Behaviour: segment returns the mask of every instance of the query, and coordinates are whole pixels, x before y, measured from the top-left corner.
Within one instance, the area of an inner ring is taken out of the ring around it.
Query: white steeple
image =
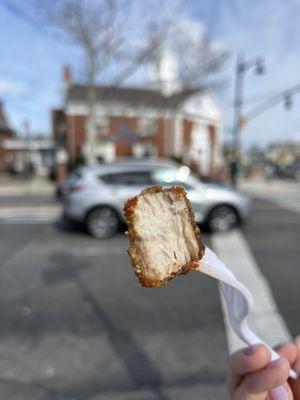
[[[180,89],[180,86],[178,78],[178,63],[171,50],[166,44],[162,44],[157,50],[150,65],[149,72],[149,80],[150,86],[156,89],[161,91],[164,95],[170,95]]]

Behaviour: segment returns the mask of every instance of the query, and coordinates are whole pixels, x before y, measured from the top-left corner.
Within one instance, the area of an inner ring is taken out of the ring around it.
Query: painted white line
[[[61,212],[61,208],[56,206],[50,206],[44,207],[46,206],[40,207],[42,206],[31,207],[22,206],[20,207],[1,207],[0,210],[0,216],[17,215],[27,214],[32,215],[47,213],[56,214],[60,212]]]
[[[90,257],[105,256],[122,255],[126,256],[126,249],[120,246],[112,246],[102,247],[101,243],[100,241],[98,246],[87,247],[83,247],[71,248],[72,255],[80,257],[81,256]]]
[[[53,218],[52,219],[34,220],[35,219],[21,220],[1,220],[0,218],[0,224],[3,225],[32,225],[47,224],[52,223],[57,221],[57,219]]]
[[[293,212],[300,214],[300,188],[299,183],[281,182],[262,182],[255,184],[248,184],[243,183],[242,186],[245,191],[257,197],[274,203],[278,206],[286,209]]]
[[[296,192],[298,193],[272,194],[263,194],[258,197],[271,201],[277,205],[290,211],[300,214],[300,192]]]
[[[254,309],[249,319],[250,325],[254,332],[259,336],[267,343],[272,346],[278,343],[290,340],[291,336],[285,322],[280,314],[268,283],[266,279],[263,275],[246,241],[243,236],[239,231],[236,230],[231,232],[222,234],[214,234],[212,237],[212,247],[222,260],[234,274],[239,281],[240,281],[249,289],[253,296],[255,304]],[[246,346],[232,330],[225,310],[226,306],[221,295],[228,347],[230,353],[240,348]]]
[[[37,208],[29,207],[19,207],[13,208],[0,208],[0,224],[10,224],[43,223],[54,222],[59,218],[61,214],[61,210],[56,207],[35,207]]]

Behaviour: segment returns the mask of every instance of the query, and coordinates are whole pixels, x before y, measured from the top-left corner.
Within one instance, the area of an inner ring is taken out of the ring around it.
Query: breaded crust
[[[195,218],[189,201],[186,196],[184,188],[180,187],[175,187],[164,189],[160,186],[153,186],[142,191],[139,196],[136,196],[126,201],[124,207],[124,212],[128,227],[130,238],[130,245],[128,251],[134,271],[142,286],[147,287],[160,287],[178,275],[186,274],[191,268],[195,268],[198,266],[197,262],[202,258],[205,249],[200,240],[200,231],[195,222]],[[161,192],[169,196],[170,194],[176,199],[180,199],[185,202],[188,220],[197,243],[197,251],[194,253],[189,262],[182,265],[175,260],[172,265],[172,272],[169,272],[159,279],[147,273],[149,269],[149,261],[145,255],[141,254],[140,247],[141,242],[144,238],[139,233],[136,228],[136,211],[138,203],[140,197],[153,194],[154,195]]]

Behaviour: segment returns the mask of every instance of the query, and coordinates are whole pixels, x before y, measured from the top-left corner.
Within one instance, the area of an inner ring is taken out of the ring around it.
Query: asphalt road
[[[0,207],[9,206],[48,206],[59,205],[59,203],[54,196],[44,195],[24,195],[20,196],[10,195],[1,195],[0,198]]]
[[[142,288],[137,284],[126,256],[127,240],[123,234],[104,242],[97,242],[79,231],[64,231],[52,225],[12,225],[0,225],[0,236],[5,238],[5,246],[1,240],[0,299],[1,324],[0,329],[0,398],[13,400],[95,399],[183,399],[199,399],[199,394],[206,399],[226,399],[224,384],[226,364],[226,343],[217,287],[214,281],[195,273],[175,280],[167,286],[159,290]]]
[[[0,398],[14,400],[110,400],[131,400],[226,399],[225,380],[227,353],[225,333],[217,286],[213,280],[195,273],[176,279],[162,289],[143,289],[136,283],[126,254],[127,238],[121,233],[113,239],[99,242],[90,238],[81,230],[70,230],[59,224],[15,224],[0,224],[0,317]],[[300,215],[263,200],[256,200],[252,217],[242,231],[260,267],[270,284],[280,311],[293,334],[300,332],[299,303]],[[210,245],[210,236],[204,235],[204,241]]]
[[[292,335],[294,336],[300,333],[300,241],[300,213],[287,210],[272,202],[256,199],[255,204],[255,209],[249,222],[242,230],[261,269],[268,281],[270,285],[278,307]],[[298,193],[299,201],[300,197]]]

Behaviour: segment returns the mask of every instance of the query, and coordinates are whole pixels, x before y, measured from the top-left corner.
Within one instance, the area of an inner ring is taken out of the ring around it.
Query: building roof
[[[13,139],[5,139],[2,144],[2,148],[9,150],[53,150],[54,148],[54,144],[52,140],[47,138],[43,139],[30,139],[32,140],[20,139],[17,138]]]
[[[96,86],[95,89],[96,102],[113,102],[125,104],[135,107],[140,106],[151,108],[160,108],[171,109],[175,108],[185,101],[185,100],[201,90],[200,88],[186,90],[167,96],[158,91],[149,89],[129,87],[105,86]],[[74,84],[68,88],[66,96],[67,102],[86,102],[88,98],[88,86],[84,85]]]

